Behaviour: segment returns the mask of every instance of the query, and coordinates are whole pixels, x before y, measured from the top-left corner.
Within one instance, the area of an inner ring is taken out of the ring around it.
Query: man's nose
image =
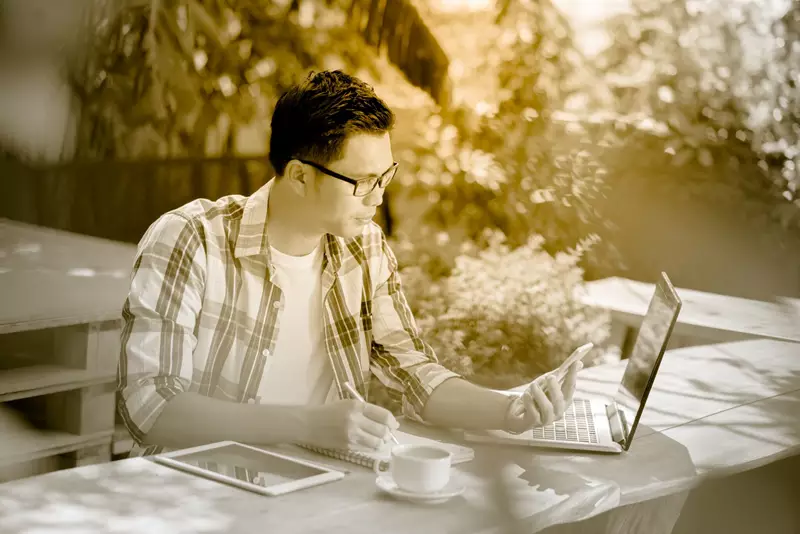
[[[383,202],[383,197],[385,189],[379,185],[366,197],[368,206],[379,207]]]

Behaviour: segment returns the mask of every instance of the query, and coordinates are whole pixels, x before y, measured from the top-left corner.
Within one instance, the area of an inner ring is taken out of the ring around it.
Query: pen
[[[344,386],[348,391],[354,397],[359,401],[363,403],[367,402],[359,395],[359,394],[356,390],[349,382],[344,382]],[[394,443],[399,445],[399,442],[392,431],[390,429],[390,436]]]

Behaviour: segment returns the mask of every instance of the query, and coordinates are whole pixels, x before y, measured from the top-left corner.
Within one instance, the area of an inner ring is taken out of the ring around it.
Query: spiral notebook
[[[374,452],[352,451],[320,448],[308,445],[300,445],[304,448],[322,455],[355,464],[372,469],[378,461],[383,467],[387,466],[389,461],[393,443],[389,443],[383,449]],[[464,463],[474,459],[474,449],[454,444],[431,439],[399,431],[394,432],[400,444],[429,445],[443,448],[453,453],[452,464]]]

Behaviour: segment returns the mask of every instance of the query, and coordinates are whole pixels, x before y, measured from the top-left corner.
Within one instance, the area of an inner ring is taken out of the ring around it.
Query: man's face
[[[316,171],[316,182],[313,195],[310,200],[314,203],[312,213],[317,214],[317,224],[322,232],[346,238],[358,236],[374,216],[383,199],[384,190],[378,184],[373,191],[364,197],[353,196],[355,185]],[[327,165],[327,169],[356,180],[360,180],[380,176],[392,167],[394,163],[389,133],[383,134],[356,134],[349,136],[345,142],[342,158]]]

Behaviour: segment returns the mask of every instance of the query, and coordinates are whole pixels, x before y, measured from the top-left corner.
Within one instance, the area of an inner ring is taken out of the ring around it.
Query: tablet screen
[[[232,444],[178,456],[172,456],[172,460],[180,462],[263,487],[268,487],[303,479],[322,474],[327,471],[247,447]]]

